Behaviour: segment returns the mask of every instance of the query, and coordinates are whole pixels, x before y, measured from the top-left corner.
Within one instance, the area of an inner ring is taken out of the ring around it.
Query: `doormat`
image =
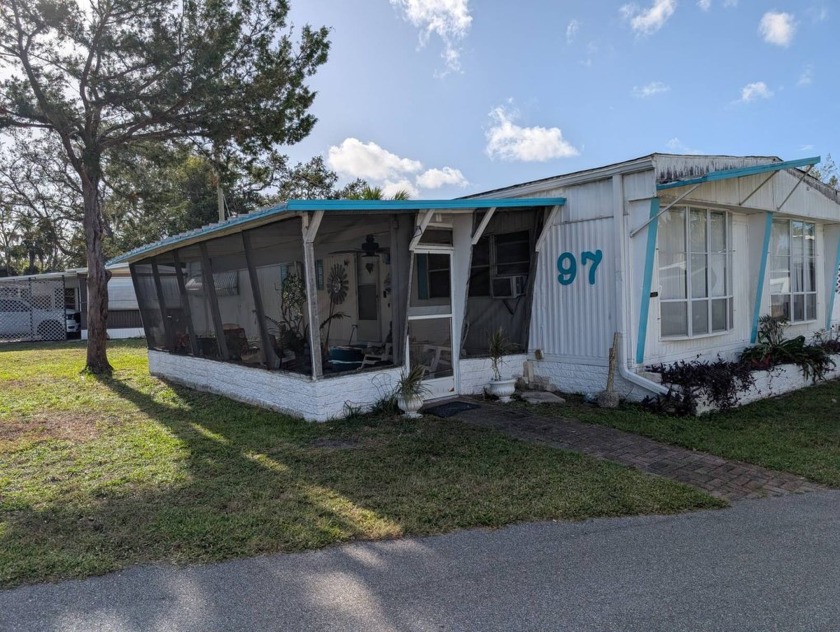
[[[437,405],[429,408],[423,409],[423,414],[427,414],[443,418],[447,418],[468,410],[472,410],[481,407],[477,404],[459,401],[455,401]]]

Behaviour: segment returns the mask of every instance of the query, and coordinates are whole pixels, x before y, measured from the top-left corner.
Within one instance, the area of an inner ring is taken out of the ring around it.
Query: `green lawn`
[[[617,410],[597,409],[572,396],[563,407],[540,407],[540,413],[573,418],[588,422],[604,424],[676,445],[794,473],[833,487],[840,487],[840,380],[833,380],[781,397],[763,400],[734,410],[695,417],[667,417],[646,412],[636,405],[623,405]]]
[[[0,586],[91,575],[149,561],[200,562],[272,552],[311,549],[355,539],[382,539],[531,520],[678,512],[723,504],[695,489],[581,456],[514,441],[495,433],[436,418],[407,422],[397,419],[369,419],[313,424],[171,385],[148,375],[145,350],[138,342],[114,342],[109,350],[115,377],[101,380],[79,373],[85,353],[81,344],[6,346],[0,352]]]

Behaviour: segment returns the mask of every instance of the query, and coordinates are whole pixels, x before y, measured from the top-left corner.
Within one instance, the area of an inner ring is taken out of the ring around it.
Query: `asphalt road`
[[[164,566],[140,567],[98,578],[0,591],[0,630],[122,630],[366,630],[596,630],[600,631],[759,630],[840,630],[840,492],[833,491],[741,502],[729,509],[676,516],[594,520],[581,523],[535,523],[493,531],[477,530],[430,538],[348,545],[314,553],[273,556],[188,568]]]

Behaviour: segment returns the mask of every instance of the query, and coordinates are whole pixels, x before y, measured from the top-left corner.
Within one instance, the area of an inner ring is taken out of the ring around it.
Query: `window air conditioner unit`
[[[491,290],[493,298],[514,298],[522,296],[526,293],[527,281],[527,277],[523,275],[517,276],[508,276],[496,277],[492,279]]]

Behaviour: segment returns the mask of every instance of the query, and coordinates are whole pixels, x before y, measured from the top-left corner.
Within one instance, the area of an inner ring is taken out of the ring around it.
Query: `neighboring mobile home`
[[[57,272],[0,278],[0,342],[43,341],[56,341],[71,338],[87,338],[86,268]],[[110,338],[124,338],[143,337],[144,333],[128,265],[108,266],[112,276],[108,283],[109,295],[109,312],[107,333]]]
[[[627,398],[638,399],[664,389],[644,376],[646,365],[734,354],[754,341],[760,314],[787,315],[793,333],[809,335],[840,320],[836,298],[840,260],[840,194],[805,173],[819,158],[783,162],[773,157],[680,156],[656,154],[627,162],[518,185],[459,200],[374,201],[336,200],[293,201],[142,247],[116,260],[130,263],[147,337],[151,372],[194,387],[317,420],[340,416],[353,407],[368,407],[391,389],[404,365],[425,365],[430,398],[481,392],[492,374],[485,347],[488,334],[501,326],[515,347],[505,369],[538,386],[569,392],[597,392],[605,389],[611,341],[619,333],[617,389]]]

